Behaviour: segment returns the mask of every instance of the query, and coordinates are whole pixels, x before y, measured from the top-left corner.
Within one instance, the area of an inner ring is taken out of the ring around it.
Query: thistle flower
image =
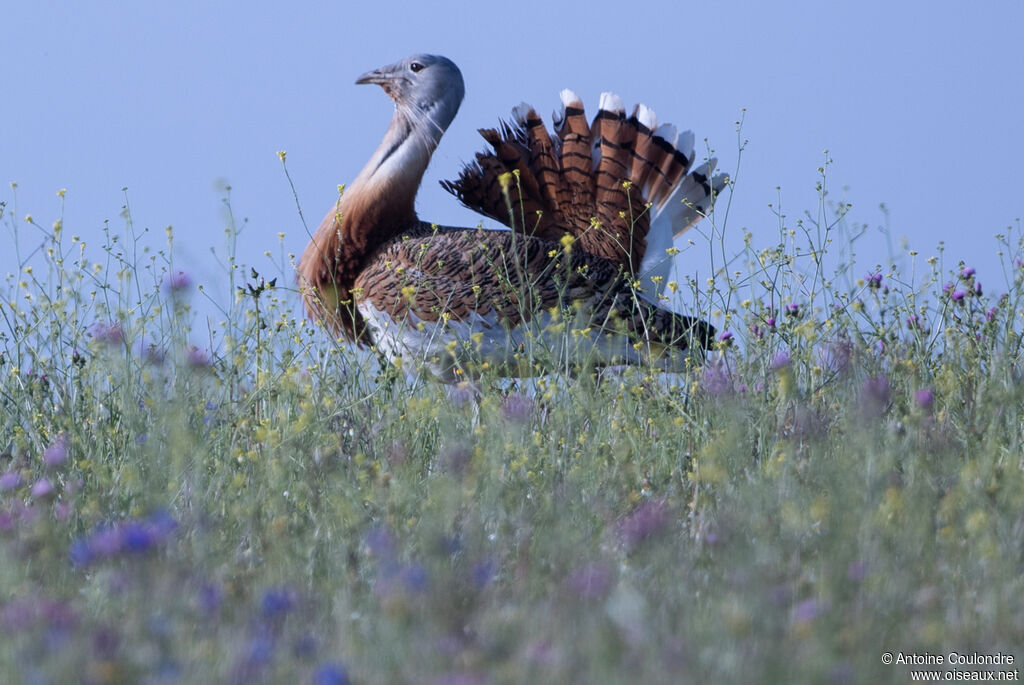
[[[965,279],[969,279],[975,275],[976,271],[974,268],[965,266],[961,270],[961,277]]]
[[[51,482],[45,478],[41,478],[34,483],[31,489],[31,498],[38,500],[42,500],[49,499],[56,495],[55,489]]]
[[[789,366],[792,361],[788,352],[783,350],[776,353],[772,360],[770,367],[774,370],[780,370]]]
[[[89,335],[96,340],[111,345],[119,344],[124,342],[124,330],[119,322],[114,321],[112,322],[97,322],[92,325],[89,330]]]
[[[8,491],[16,489],[24,483],[21,474],[16,471],[10,471],[0,475],[0,491]]]
[[[210,356],[206,351],[202,350],[195,345],[191,345],[186,352],[186,361],[189,366],[195,368],[205,368],[211,366],[211,360]]]
[[[951,298],[954,302],[961,303],[966,295],[965,291],[960,289],[956,289],[951,294]]]
[[[61,466],[67,461],[68,455],[68,438],[62,433],[55,441],[44,450],[42,457],[44,464],[49,468],[55,468]]]
[[[785,311],[788,316],[796,317],[800,315],[801,311],[800,305],[796,303],[788,303],[785,307]]]
[[[168,274],[165,280],[165,287],[168,292],[173,295],[181,292],[187,289],[192,284],[192,280],[187,273],[181,270],[177,270]]]
[[[871,289],[879,289],[881,286],[883,275],[880,273],[873,273],[866,276],[867,286]]]
[[[934,394],[932,390],[925,388],[916,390],[915,395],[915,402],[920,409],[929,410],[932,408],[934,401]]]

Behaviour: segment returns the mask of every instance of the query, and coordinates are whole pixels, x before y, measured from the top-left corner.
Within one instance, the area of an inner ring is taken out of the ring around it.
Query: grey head
[[[356,84],[379,84],[394,102],[397,110],[416,124],[427,124],[433,136],[438,139],[454,118],[464,95],[464,83],[460,70],[452,61],[442,56],[423,54],[418,54],[364,74],[357,79]]]

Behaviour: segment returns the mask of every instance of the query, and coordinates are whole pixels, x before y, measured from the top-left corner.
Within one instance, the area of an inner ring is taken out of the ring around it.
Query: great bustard
[[[511,230],[441,227],[419,220],[413,207],[418,187],[439,140],[455,116],[464,95],[463,77],[454,63],[442,56],[416,55],[363,75],[355,82],[379,84],[395,103],[395,114],[379,148],[324,219],[300,259],[299,278],[307,313],[351,341],[375,348],[394,362],[424,366],[449,382],[490,368],[503,375],[532,375],[546,371],[542,358],[549,355],[557,362],[571,357],[597,365],[649,362],[663,369],[679,369],[690,346],[709,347],[715,330],[708,324],[658,306],[658,294],[665,286],[673,240],[705,214],[728,179],[713,175],[715,159],[693,170],[693,133],[678,134],[672,125],[657,125],[654,112],[640,104],[628,118],[618,96],[603,93],[598,114],[588,127],[579,97],[565,89],[551,136],[534,110],[525,103],[514,109],[512,121],[480,132],[494,151],[478,154],[456,180],[441,184],[467,206],[508,226]]]

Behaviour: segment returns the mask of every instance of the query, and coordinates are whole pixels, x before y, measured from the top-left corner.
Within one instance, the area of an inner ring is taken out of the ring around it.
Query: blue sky
[[[738,249],[745,229],[758,247],[778,242],[778,221],[769,205],[781,198],[788,225],[817,205],[815,186],[826,148],[832,159],[828,180],[831,197],[851,202],[850,223],[869,227],[856,246],[858,275],[887,260],[904,239],[925,258],[944,240],[948,267],[964,259],[991,291],[1002,289],[993,237],[1024,214],[1021,173],[1024,54],[1019,46],[1024,6],[1019,0],[964,2],[584,2],[580,3],[340,3],[220,2],[12,2],[4,9],[0,125],[0,198],[16,215],[23,252],[38,244],[38,232],[21,222],[26,213],[48,227],[61,210],[57,190],[66,188],[64,230],[85,239],[98,260],[104,220],[121,233],[125,186],[137,229],[151,229],[143,241],[158,250],[168,224],[176,231],[175,261],[224,302],[231,293],[210,251],[224,251],[222,187],[229,183],[235,215],[247,221],[239,248],[240,260],[273,274],[264,252],[281,255],[277,234],[283,231],[285,252],[300,253],[307,239],[276,152],[287,149],[288,164],[311,229],[334,202],[337,184],[352,180],[376,146],[390,119],[391,105],[379,88],[353,85],[358,74],[418,51],[444,54],[460,65],[467,85],[467,99],[436,154],[419,197],[420,217],[443,224],[474,225],[480,220],[437,186],[483,145],[475,129],[493,125],[524,99],[547,115],[566,86],[578,91],[593,114],[601,90],[617,91],[627,103],[646,102],[660,117],[707,138],[727,171],[735,171],[738,154],[735,122],[746,109],[742,137],[747,140],[730,205],[727,250]],[[705,246],[681,254],[679,270],[703,278],[709,274]],[[0,248],[0,276],[17,268],[6,223]],[[878,230],[888,221],[890,238]]]

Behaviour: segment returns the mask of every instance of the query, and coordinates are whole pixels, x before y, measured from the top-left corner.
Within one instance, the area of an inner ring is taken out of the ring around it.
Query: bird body
[[[723,176],[712,177],[714,160],[691,172],[693,134],[677,135],[673,126],[658,127],[652,111],[642,105],[627,119],[619,98],[605,93],[593,125],[587,124],[579,97],[564,90],[553,137],[531,107],[521,104],[500,130],[480,130],[494,151],[477,155],[456,180],[441,184],[468,206],[511,227],[507,231],[434,226],[417,219],[414,198],[435,147],[457,111],[464,92],[461,75],[450,59],[419,54],[361,76],[357,83],[378,83],[395,102],[395,114],[380,146],[319,227],[299,262],[299,276],[307,312],[357,344],[373,346],[397,365],[411,360],[447,382],[492,368],[502,375],[535,375],[560,364],[589,360],[595,365],[650,362],[664,369],[680,369],[692,342],[708,347],[714,330],[707,323],[658,307],[656,293],[667,275],[672,239],[703,216],[726,181]]]

